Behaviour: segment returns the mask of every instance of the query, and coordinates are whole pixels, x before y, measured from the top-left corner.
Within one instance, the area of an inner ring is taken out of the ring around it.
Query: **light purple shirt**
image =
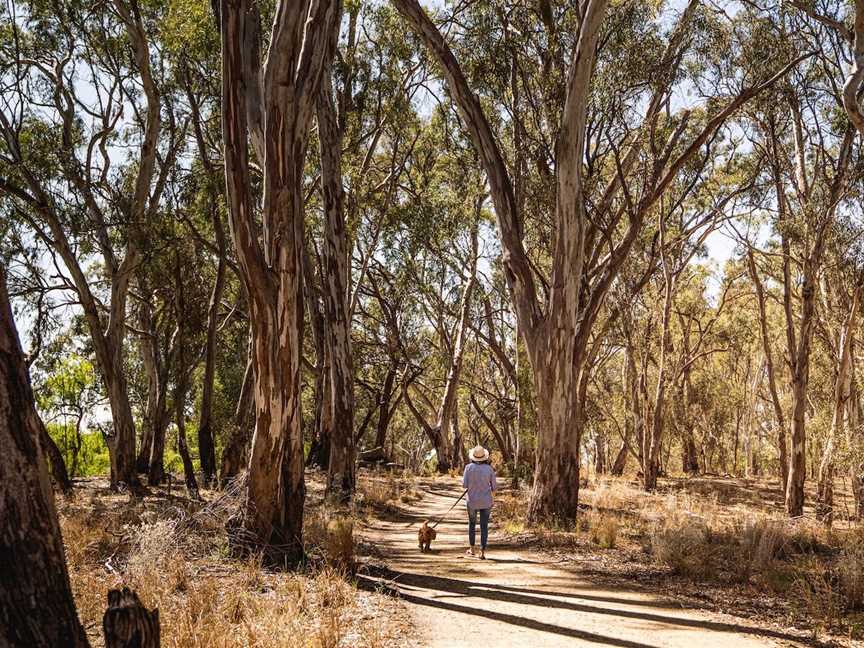
[[[487,463],[470,463],[465,468],[463,476],[463,488],[467,489],[467,506],[471,509],[477,510],[482,509],[490,509],[493,503],[492,494],[497,488],[495,470]]]

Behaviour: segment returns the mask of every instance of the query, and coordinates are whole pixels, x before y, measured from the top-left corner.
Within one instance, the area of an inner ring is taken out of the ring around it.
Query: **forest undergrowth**
[[[398,601],[383,594],[358,590],[352,580],[355,565],[354,515],[324,506],[320,482],[311,479],[305,523],[306,564],[298,571],[275,571],[264,567],[259,556],[235,557],[230,549],[227,530],[242,507],[242,484],[236,484],[225,492],[205,491],[200,502],[158,490],[139,498],[110,492],[106,480],[80,480],[71,495],[57,500],[72,585],[81,619],[93,646],[102,646],[101,622],[108,590],[126,585],[136,591],[146,607],[160,609],[163,647],[210,648],[284,646],[302,648],[333,648],[337,646],[362,646],[370,648],[404,645],[405,616]],[[401,480],[390,480],[394,485],[363,484],[372,494],[367,501],[383,505],[406,489]]]

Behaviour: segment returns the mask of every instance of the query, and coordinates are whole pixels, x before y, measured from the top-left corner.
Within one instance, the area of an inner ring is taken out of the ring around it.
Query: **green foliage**
[[[57,445],[64,459],[70,477],[83,477],[106,476],[110,473],[110,460],[107,447],[101,433],[94,431],[81,432],[79,437],[75,426],[71,424],[48,423],[46,427],[51,437]]]
[[[214,26],[214,19],[211,9],[211,4],[205,0],[169,0],[167,7],[167,14],[162,25],[161,38],[165,45],[173,54],[192,53],[199,57],[212,58],[219,52],[219,38],[218,31]]]

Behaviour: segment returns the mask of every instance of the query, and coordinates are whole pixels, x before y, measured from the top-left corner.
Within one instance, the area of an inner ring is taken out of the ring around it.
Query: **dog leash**
[[[453,504],[434,524],[430,525],[430,528],[435,528],[455,507],[465,496],[467,493],[467,488]]]

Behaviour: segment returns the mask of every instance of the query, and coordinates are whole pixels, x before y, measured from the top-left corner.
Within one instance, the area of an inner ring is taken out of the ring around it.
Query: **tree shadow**
[[[635,601],[629,599],[587,594],[544,591],[487,583],[480,583],[452,578],[381,569],[358,577],[358,586],[365,589],[378,589],[382,586],[403,599],[416,604],[442,608],[488,618],[520,626],[608,645],[639,648],[648,648],[645,644],[588,633],[519,616],[452,604],[437,599],[413,595],[399,589],[402,584],[414,590],[434,590],[447,593],[453,597],[476,597],[513,604],[535,606],[631,619],[668,626],[684,627],[719,633],[735,633],[800,643],[816,647],[828,645],[815,640],[770,629],[702,619],[683,618],[639,610],[599,607],[551,597],[572,598],[618,605],[669,609],[676,604],[659,601]]]
[[[539,621],[515,615],[470,607],[443,601],[441,598],[431,599],[415,595],[372,578],[361,576],[358,580],[358,587],[363,590],[381,592],[382,590],[409,603],[442,609],[453,612],[458,612],[535,630],[587,641],[601,645],[614,646],[620,648],[654,648],[653,645],[622,639],[616,638]]]

